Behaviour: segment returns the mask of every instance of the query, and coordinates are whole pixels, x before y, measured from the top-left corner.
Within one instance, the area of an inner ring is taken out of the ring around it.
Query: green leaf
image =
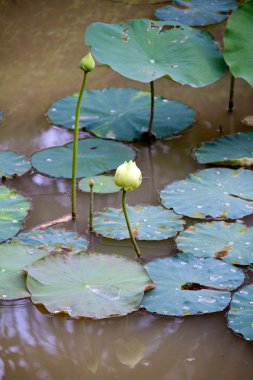
[[[252,68],[253,60],[253,42],[252,38],[253,32],[253,0],[250,0],[238,8],[230,17],[228,21],[224,36],[224,57],[226,62],[229,66],[230,70],[234,77],[239,77],[245,79],[253,87],[253,72]]]
[[[253,284],[243,287],[239,292],[234,293],[230,306],[230,309],[227,315],[228,322],[228,326],[237,334],[243,335],[243,338],[249,341],[253,341]]]
[[[75,318],[80,317],[85,317],[97,319],[105,318],[113,316],[122,316],[137,310],[145,289],[151,282],[144,268],[139,264],[135,262],[119,256],[93,253],[94,254],[80,254],[70,255],[58,254],[49,256],[42,259],[27,268],[28,275],[27,280],[27,285],[34,303],[43,304],[49,312],[55,313],[64,312]]]
[[[221,137],[203,144],[201,147],[195,150],[194,154],[198,162],[204,164],[210,163],[223,165],[236,166],[249,166],[253,165],[253,132],[247,132],[243,133],[239,132],[234,134],[226,136]]]
[[[157,259],[147,264],[146,269],[157,287],[151,291],[146,293],[140,306],[153,313],[175,316],[179,316],[201,314],[216,312],[220,311],[226,308],[230,301],[231,297],[230,292],[243,283],[244,277],[243,271],[230,264],[212,258],[206,259],[197,258],[190,254],[179,254],[171,258]]]
[[[0,241],[4,241],[16,235],[19,230],[21,229],[23,221],[27,215],[30,207],[30,203],[28,199],[19,194],[15,190],[11,190],[5,186],[0,185]]]
[[[11,177],[15,175],[21,175],[30,170],[31,166],[30,160],[26,157],[22,155],[19,155],[12,151],[8,150],[6,151],[0,152],[0,177],[4,176],[5,177]]]
[[[184,25],[174,22],[164,22],[142,19],[138,20],[133,20],[128,23],[124,23],[108,24],[99,22],[90,24],[86,32],[86,44],[91,46],[92,52],[95,58],[101,63],[109,65],[115,71],[128,78],[143,82],[150,82],[155,80],[164,76],[168,76],[175,81],[181,84],[186,84],[196,87],[206,86],[221,78],[224,73],[225,65],[222,55],[218,47],[214,42],[212,37],[208,32],[196,30]]]
[[[238,5],[235,0],[214,0],[210,1],[202,0],[173,0],[172,5],[165,6],[156,10],[155,14],[158,19],[165,20],[176,21],[186,25],[197,26],[202,26],[221,22],[227,18],[232,10],[236,9]]]
[[[163,240],[174,236],[183,229],[184,221],[180,219],[182,217],[177,215],[172,211],[166,210],[160,206],[137,205],[134,207],[127,206],[128,214],[134,236],[139,240]],[[107,208],[105,212],[99,212],[94,218],[94,230],[98,233],[105,237],[121,240],[129,238],[129,234],[123,212],[121,209]]]
[[[22,244],[47,251],[49,253],[76,253],[87,249],[88,244],[87,240],[81,237],[77,234],[75,232],[67,231],[63,229],[46,228],[46,229],[31,230],[27,232],[19,234],[13,241],[19,242]]]
[[[77,177],[90,177],[117,168],[122,162],[126,161],[133,160],[135,156],[135,151],[131,148],[121,143],[112,141],[107,141],[96,139],[85,139],[83,140],[79,140],[77,166]],[[44,174],[55,177],[72,178],[72,156],[73,142],[66,145],[46,149],[33,154],[32,159],[32,164],[35,169]]]
[[[148,130],[150,107],[150,94],[131,88],[111,88],[102,90],[91,90],[86,92],[85,97],[85,101],[81,108],[79,127],[90,131],[99,137],[124,141],[139,140],[143,132]],[[165,99],[161,97],[155,97],[155,114],[154,118],[153,131],[157,138],[167,138],[178,132],[183,130],[193,123],[196,115],[194,111],[184,104],[177,101]],[[73,95],[58,100],[52,105],[48,111],[48,116],[52,123],[71,129],[74,129],[75,111],[77,101],[77,97]]]
[[[176,240],[178,249],[184,252],[191,252],[194,256],[201,257],[212,257],[221,259],[232,264],[249,265],[253,263],[252,249],[253,245],[253,227],[248,227],[241,223],[209,222],[211,223],[200,223],[190,227],[184,231],[180,233]]]
[[[0,300],[7,300],[31,297],[26,287],[26,275],[24,271],[25,266],[32,264],[35,261],[48,254],[49,253],[43,250],[34,249],[29,246],[22,245],[17,243],[13,243],[9,244],[0,244]]]
[[[94,181],[94,185],[93,189],[94,193],[100,193],[104,194],[109,193],[114,193],[120,191],[119,187],[115,185],[114,180],[114,176],[109,176],[99,175],[101,176],[96,176],[92,177],[93,181]],[[79,181],[79,189],[85,192],[90,192],[90,185],[89,187],[90,178],[84,178]]]
[[[201,170],[195,174],[191,174],[184,180],[178,181],[165,187],[160,193],[162,204],[168,208],[173,208],[176,213],[186,215],[193,218],[198,218],[202,219],[206,218],[223,219],[236,219],[244,216],[249,215],[253,212],[253,171],[243,169],[235,170],[223,168]]]

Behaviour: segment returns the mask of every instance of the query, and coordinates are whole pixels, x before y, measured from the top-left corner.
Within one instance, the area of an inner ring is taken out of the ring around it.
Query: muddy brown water
[[[156,316],[140,311],[126,317],[100,321],[72,320],[65,317],[53,317],[38,309],[27,300],[15,302],[7,302],[0,305],[0,379],[8,380],[39,379],[109,380],[113,379],[180,380],[242,379],[251,380],[253,376],[253,345],[237,336],[226,327],[225,313],[185,318],[166,318]],[[114,22],[135,18],[152,18],[155,4],[138,5],[106,0],[97,2],[82,0],[1,0],[0,7],[0,109],[5,111],[5,119],[0,125],[0,150],[9,149],[28,155],[39,149],[55,145],[61,145],[72,140],[72,133],[64,129],[52,126],[47,122],[45,114],[49,106],[59,98],[79,90],[82,74],[78,68],[79,60],[89,51],[83,44],[85,27],[93,21]],[[141,202],[159,204],[158,192],[167,184],[201,168],[191,155],[192,149],[201,143],[219,135],[221,125],[224,134],[250,130],[241,123],[241,118],[253,112],[253,89],[243,80],[236,80],[235,97],[235,112],[230,115],[227,111],[229,84],[229,74],[227,73],[221,80],[204,89],[194,89],[161,79],[155,82],[156,94],[183,101],[198,112],[197,121],[180,135],[167,141],[158,141],[150,147],[135,146],[138,150],[137,162],[143,172],[144,179],[143,184],[138,190],[129,194],[127,203],[134,204]],[[6,183],[32,199],[32,209],[24,225],[25,229],[69,213],[70,205],[70,182],[45,177],[31,171],[22,177]],[[126,79],[106,67],[98,67],[89,77],[88,88],[121,87],[126,86],[146,90],[148,86]],[[156,243],[139,243],[146,259],[168,256],[176,252],[173,239]],[[133,252],[129,242],[116,242],[101,238],[95,238],[93,244],[96,251],[108,253],[118,253],[131,257]],[[71,222],[64,226],[87,236],[88,196],[83,193],[78,193],[79,218],[75,224]],[[96,196],[96,211],[108,206],[120,206],[120,195]],[[208,28],[220,42],[225,27],[223,23]],[[252,225],[252,218],[248,217],[245,222]]]

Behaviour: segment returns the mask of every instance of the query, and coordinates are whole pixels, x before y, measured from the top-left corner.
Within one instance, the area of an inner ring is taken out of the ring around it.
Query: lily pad
[[[247,132],[243,133],[239,132],[239,133],[221,137],[203,144],[201,147],[195,150],[194,154],[198,162],[203,164],[212,163],[233,166],[249,166],[253,165],[253,132]]]
[[[91,90],[86,92],[84,105],[81,108],[81,112],[79,124],[80,128],[84,128],[90,131],[99,137],[124,141],[139,140],[143,132],[147,131],[148,127],[150,110],[150,94],[147,92],[139,91],[132,88],[110,88],[102,90]],[[153,131],[157,138],[168,138],[191,125],[194,121],[196,116],[194,111],[186,105],[180,102],[159,97],[155,97],[155,111]],[[75,94],[56,101],[50,108],[48,112],[48,117],[53,123],[70,129],[74,129],[75,111],[78,97]]]
[[[176,235],[178,231],[183,230],[184,221],[180,219],[182,217],[177,215],[172,211],[166,210],[160,206],[137,205],[134,207],[127,206],[128,215],[132,228],[134,236],[139,240],[163,240]],[[94,218],[94,230],[98,233],[105,237],[120,240],[129,238],[129,234],[123,212],[121,209],[107,208],[105,212],[99,212]]]
[[[87,249],[88,243],[86,239],[81,237],[77,234],[75,232],[67,231],[63,229],[46,228],[46,229],[31,230],[27,232],[19,234],[13,241],[17,241],[25,245],[33,247],[38,249],[42,249],[50,253],[76,253]]]
[[[21,175],[30,170],[31,166],[30,159],[22,155],[20,155],[12,151],[8,150],[6,151],[0,152],[0,177],[11,177],[15,175]]]
[[[119,187],[115,185],[114,180],[114,176],[110,176],[100,175],[101,176],[96,176],[92,177],[93,181],[94,181],[94,185],[93,189],[94,193],[100,193],[104,194],[109,193],[114,193],[120,191]],[[85,192],[90,192],[90,185],[89,187],[90,178],[84,178],[79,181],[79,189]]]
[[[81,254],[71,255],[57,254],[43,258],[27,268],[28,275],[27,280],[27,286],[31,294],[32,301],[37,304],[43,304],[51,313],[67,312],[72,318],[85,317],[99,319],[115,316],[122,316],[137,310],[145,289],[146,288],[153,285],[144,268],[136,262],[132,261],[120,256],[99,254],[96,253],[90,254]]]
[[[26,287],[26,275],[24,271],[24,267],[31,264],[35,261],[43,257],[49,253],[43,250],[33,249],[29,246],[22,245],[15,243],[7,244],[0,244],[0,300],[9,300],[30,297],[30,295]]]
[[[176,240],[178,249],[184,252],[191,252],[194,256],[201,257],[211,257],[218,258],[231,263],[231,264],[248,265],[253,264],[253,227],[248,228],[247,226],[241,223],[211,222],[209,223],[200,223],[190,227],[184,231],[180,233]]]
[[[21,228],[22,227],[22,223],[25,218],[26,217],[30,207],[30,203],[28,199],[19,194],[15,190],[11,190],[4,185],[0,185],[0,241],[4,241],[16,235]]]
[[[160,193],[162,204],[168,208],[173,208],[176,213],[188,216],[192,218],[198,218],[202,219],[207,218],[222,219],[235,219],[250,215],[253,211],[253,172],[249,170],[243,169],[236,170],[224,168],[212,168],[200,171],[195,174],[191,174],[184,180],[178,181],[165,187]]]
[[[117,168],[122,162],[126,161],[133,160],[135,156],[135,151],[126,145],[118,142],[95,139],[85,139],[80,141],[79,139],[77,165],[77,177],[90,177]],[[32,165],[37,171],[50,176],[57,177],[72,178],[72,158],[73,142],[65,145],[46,149],[33,154],[32,159]]]
[[[243,282],[244,278],[243,271],[229,264],[222,261],[210,258],[206,259],[202,258],[197,258],[190,254],[182,253],[171,258],[157,259],[147,264],[146,269],[157,287],[145,295],[140,306],[151,312],[164,315],[179,316],[200,314],[218,312],[226,308],[230,301],[231,297],[230,291],[234,290]]]
[[[234,77],[239,77],[245,79],[253,87],[253,73],[252,69],[253,53],[253,41],[251,37],[253,34],[253,1],[250,0],[238,8],[230,17],[228,21],[224,36],[224,59],[229,66],[230,70]]]
[[[196,87],[206,86],[221,78],[224,73],[225,65],[222,55],[218,47],[214,42],[212,37],[207,31],[200,31],[175,22],[156,21],[144,19],[133,20],[128,23],[122,23],[108,24],[99,22],[90,24],[86,32],[86,44],[91,46],[92,52],[95,58],[101,63],[109,65],[115,71],[128,78],[143,82],[150,82],[162,77],[166,76],[181,84],[186,84]]]
[[[158,19],[164,20],[177,21],[181,23],[186,25],[197,26],[201,26],[218,23],[226,19],[232,11],[236,9],[238,5],[235,0],[214,0],[210,1],[200,0],[173,0],[171,5],[166,6],[159,8],[155,11],[155,14]]]
[[[243,335],[244,339],[249,341],[253,341],[253,285],[248,285],[243,288],[238,292],[234,293],[233,297],[231,302],[230,309],[227,316],[228,322],[228,326],[237,334]]]

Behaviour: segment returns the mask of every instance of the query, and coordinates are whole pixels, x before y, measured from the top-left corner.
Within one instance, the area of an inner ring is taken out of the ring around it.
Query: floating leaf
[[[253,213],[253,171],[243,169],[235,170],[225,168],[211,169],[213,168],[200,171],[195,174],[190,174],[186,180],[177,181],[167,186],[160,194],[163,205],[168,208],[173,208],[176,213],[186,215],[193,218],[199,218],[230,219],[236,219]]]
[[[239,77],[245,79],[253,87],[253,73],[252,69],[253,53],[253,42],[251,37],[253,34],[253,0],[250,0],[238,8],[230,17],[228,21],[224,36],[224,57],[226,62],[229,66],[230,70],[234,77]]]
[[[182,217],[177,215],[172,211],[166,210],[160,206],[155,206],[137,205],[134,207],[127,206],[127,210],[134,236],[140,240],[163,240],[176,235],[178,231],[183,230],[184,221],[180,219]],[[121,209],[107,208],[105,212],[99,212],[94,218],[94,230],[105,237],[121,240],[129,238],[129,234],[126,223],[123,211]]]
[[[79,126],[90,131],[99,137],[124,141],[139,140],[143,132],[147,131],[148,127],[150,110],[150,94],[131,88],[110,88],[102,90],[91,90],[86,92],[85,101],[81,108],[81,112]],[[184,104],[177,101],[165,99],[161,97],[155,97],[155,111],[153,131],[157,138],[167,138],[191,125],[195,118],[195,112]],[[53,123],[70,129],[74,128],[75,112],[77,97],[73,95],[61,99],[54,103],[50,108],[48,112],[48,117]]]
[[[202,26],[211,24],[218,23],[226,19],[229,15],[231,11],[237,8],[237,2],[234,0],[214,0],[210,1],[196,0],[173,0],[172,5],[165,6],[156,10],[155,14],[158,19],[165,20],[176,21],[186,25],[197,26]]]
[[[191,315],[216,312],[220,311],[226,308],[230,301],[231,297],[230,292],[243,283],[244,277],[243,271],[229,264],[222,261],[210,258],[206,259],[197,258],[190,254],[179,254],[171,258],[157,259],[147,264],[146,269],[153,280],[155,284],[156,288],[151,291],[146,293],[141,303],[144,308],[151,312],[165,315],[178,316]]]
[[[121,316],[137,310],[145,289],[151,285],[151,281],[148,276],[144,268],[140,264],[119,256],[93,253],[91,254],[80,254],[70,255],[58,254],[49,256],[42,259],[27,268],[28,275],[27,280],[27,285],[32,297],[32,302],[42,304],[52,313],[66,312],[72,317],[85,317],[98,319],[105,318],[112,316]]]
[[[132,337],[125,340],[120,338],[115,341],[114,344],[115,349],[115,353],[119,362],[133,369],[143,358],[144,356],[145,347],[144,344],[135,338]]]
[[[83,140],[79,140],[77,166],[77,177],[88,177],[114,169],[125,161],[133,160],[135,156],[134,150],[126,145],[118,142],[95,139],[85,139]],[[40,172],[50,176],[70,178],[72,177],[72,156],[73,142],[66,145],[46,149],[33,154],[32,159],[32,164],[34,168]]]
[[[26,276],[24,271],[24,267],[31,264],[35,261],[48,254],[46,251],[31,248],[30,246],[21,245],[16,243],[7,244],[0,244],[0,300],[6,300],[17,299],[21,298],[30,297],[30,295],[26,287]]]
[[[90,24],[86,32],[86,44],[91,46],[93,55],[99,62],[109,65],[115,71],[128,78],[144,82],[150,82],[164,76],[168,76],[180,84],[188,84],[195,87],[199,87],[208,85],[221,78],[226,67],[218,47],[214,42],[212,37],[208,32],[196,30],[184,25],[174,22],[163,22],[141,19],[139,20],[133,20],[128,23],[122,23],[108,24],[99,22]]]
[[[243,133],[239,132],[231,135],[220,137],[212,141],[202,144],[202,146],[196,150],[195,150],[194,154],[198,162],[204,164],[211,163],[234,166],[249,166],[253,165],[253,132],[247,132]]]
[[[86,249],[88,244],[87,240],[81,237],[77,234],[75,232],[67,231],[63,229],[45,228],[47,229],[35,230],[31,230],[25,233],[20,234],[12,241],[17,241],[23,244],[31,246],[35,248],[46,250],[50,253],[62,252],[63,253],[76,253],[82,251]]]
[[[228,322],[228,326],[237,334],[242,335],[246,340],[253,341],[253,284],[246,286],[239,291],[233,294],[232,300],[230,305],[230,309],[227,315]]]
[[[0,152],[0,177],[2,176],[7,177],[11,177],[15,175],[21,175],[30,170],[31,166],[30,160],[26,157],[22,155],[19,155],[12,151],[8,150],[6,151]]]
[[[248,265],[253,263],[253,227],[249,228],[245,225],[241,223],[209,222],[211,223],[200,223],[190,227],[184,231],[180,233],[176,240],[178,249],[184,252],[190,252],[198,257],[211,257],[218,258],[233,264]]]
[[[0,185],[0,241],[6,240],[16,235],[19,230],[21,229],[23,221],[27,215],[30,205],[29,200],[16,192],[15,190],[11,190],[5,186]]]
[[[115,185],[114,180],[114,176],[110,176],[100,175],[101,176],[96,176],[92,177],[93,181],[94,181],[94,185],[93,189],[94,193],[114,193],[120,191],[119,187]],[[79,189],[85,192],[90,192],[90,185],[89,187],[90,178],[84,178],[79,181]]]

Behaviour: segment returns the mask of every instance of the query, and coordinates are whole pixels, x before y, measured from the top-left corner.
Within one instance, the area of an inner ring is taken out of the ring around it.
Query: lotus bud
[[[137,188],[141,185],[142,179],[142,174],[140,170],[137,166],[135,162],[131,161],[127,162],[126,162],[118,167],[115,174],[114,181],[117,186],[124,189],[125,191],[129,191],[133,190]]]
[[[90,52],[83,58],[82,59],[80,63],[80,68],[86,72],[87,73],[92,71],[95,67],[95,62],[91,53]]]

